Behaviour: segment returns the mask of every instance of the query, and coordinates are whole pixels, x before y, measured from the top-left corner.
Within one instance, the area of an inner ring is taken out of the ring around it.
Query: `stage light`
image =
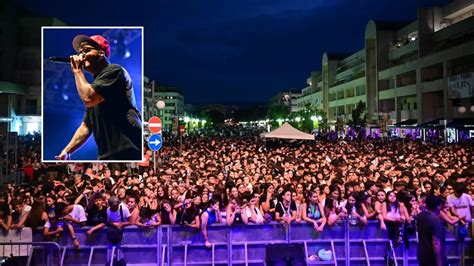
[[[130,57],[131,55],[130,51],[127,49],[126,49],[124,57],[126,59]]]

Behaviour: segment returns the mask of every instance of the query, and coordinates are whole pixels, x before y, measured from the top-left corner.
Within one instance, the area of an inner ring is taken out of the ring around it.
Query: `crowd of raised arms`
[[[0,226],[2,231],[17,230],[25,227],[42,228],[46,240],[52,240],[68,231],[76,247],[81,244],[75,237],[75,227],[88,226],[87,234],[92,236],[103,227],[112,226],[120,229],[132,225],[145,228],[174,224],[194,228],[197,233],[201,233],[206,245],[210,246],[213,239],[208,239],[207,226],[218,222],[230,226],[237,224],[292,223],[305,223],[320,232],[346,218],[350,224],[363,226],[370,220],[378,221],[381,230],[387,230],[391,239],[401,241],[401,224],[408,228],[414,227],[415,218],[424,208],[424,198],[431,193],[444,198],[445,204],[440,216],[446,224],[463,225],[470,223],[474,194],[474,147],[470,142],[445,146],[409,140],[360,139],[354,140],[345,139],[331,140],[320,138],[315,141],[261,141],[255,131],[244,133],[239,129],[239,135],[233,131],[205,136],[186,136],[181,147],[172,137],[165,138],[165,146],[159,153],[156,173],[152,162],[133,164],[106,163],[84,164],[42,164],[40,158],[39,135],[21,138],[16,162],[11,162],[8,170],[4,168],[0,175],[19,175],[22,185],[5,182],[0,194]],[[146,151],[146,159],[150,158],[152,152]]]

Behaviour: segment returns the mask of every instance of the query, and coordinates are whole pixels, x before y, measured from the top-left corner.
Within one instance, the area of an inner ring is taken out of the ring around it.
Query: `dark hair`
[[[11,206],[14,207],[22,204],[22,201],[21,201],[17,199],[12,199],[11,202]]]
[[[36,230],[38,226],[42,223],[43,223],[42,218],[43,213],[45,210],[46,206],[44,197],[40,197],[40,198],[35,199],[31,207],[32,207],[27,217],[26,224],[34,230]]]
[[[428,210],[435,211],[439,206],[443,204],[443,200],[439,197],[434,195],[428,195],[425,200],[425,203]]]
[[[467,184],[461,183],[456,183],[453,188],[455,193],[460,194],[464,193],[466,185]]]
[[[342,198],[341,191],[338,185],[333,184],[329,187],[330,189],[330,195],[335,191],[339,192],[339,198],[334,200],[338,201]]]
[[[396,200],[394,204],[395,206],[395,210],[398,210],[400,208],[400,204],[396,194],[394,190],[387,192],[386,195],[386,201],[387,211],[391,211],[392,206],[390,202],[389,201],[389,196],[391,193],[395,194]]]
[[[335,203],[334,205],[335,200],[332,198],[328,197],[327,199],[326,197],[325,204],[325,208],[327,209],[327,213],[328,212],[335,207]]]
[[[55,202],[55,213],[57,217],[59,217],[63,215],[63,212],[67,205],[65,203],[61,202],[57,202],[56,204]]]
[[[91,181],[90,179],[90,184],[92,187],[97,186],[97,185],[100,181],[97,179],[92,179]]]
[[[285,193],[286,194],[288,192],[292,193],[294,191],[289,187],[288,186],[284,188],[282,192],[279,196],[279,200],[282,201],[283,201],[283,197]]]
[[[213,197],[209,200],[208,204],[209,202],[209,206],[211,206],[217,203],[219,203],[219,201],[214,197]]]
[[[347,202],[345,207],[346,207],[347,212],[350,213],[350,208],[355,207],[357,210],[360,209],[361,197],[362,195],[360,193],[356,192],[353,192],[349,194],[348,198],[351,197],[352,197],[356,200],[355,201],[354,205],[352,205],[348,202]]]
[[[368,181],[364,183],[365,188],[366,190],[370,190],[370,189],[374,184],[375,186],[375,182],[374,182],[370,180],[368,180]]]
[[[161,201],[161,211],[165,210],[164,209],[164,205],[167,204],[171,206],[172,209],[173,207],[173,205],[170,200],[165,199]]]

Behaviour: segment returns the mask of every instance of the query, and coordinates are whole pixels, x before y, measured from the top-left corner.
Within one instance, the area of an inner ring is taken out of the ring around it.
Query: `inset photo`
[[[42,162],[74,161],[79,162],[95,162],[99,161],[122,162],[142,161],[143,154],[143,27],[42,27],[42,116],[43,120],[42,149]]]

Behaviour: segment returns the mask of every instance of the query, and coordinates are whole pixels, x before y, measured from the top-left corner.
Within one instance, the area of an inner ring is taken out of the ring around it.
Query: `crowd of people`
[[[315,141],[263,141],[254,134],[227,134],[219,136],[189,136],[184,139],[182,147],[169,136],[158,158],[156,173],[151,162],[151,151],[146,151],[146,161],[136,164],[103,163],[87,164],[42,164],[38,161],[40,152],[35,142],[25,144],[19,157],[24,161],[36,162],[31,178],[23,178],[23,185],[6,182],[0,194],[0,226],[2,231],[15,230],[25,227],[42,228],[46,240],[53,240],[66,232],[71,236],[75,247],[81,245],[75,236],[75,227],[88,226],[87,234],[92,237],[105,226],[111,231],[133,225],[144,228],[175,224],[191,228],[202,235],[205,245],[209,247],[212,242],[207,233],[207,226],[217,223],[233,224],[296,223],[308,223],[317,233],[345,219],[352,225],[363,226],[371,220],[378,221],[381,230],[387,230],[389,238],[397,242],[403,241],[402,231],[416,230],[416,216],[425,209],[425,198],[429,195],[437,195],[445,200],[440,216],[446,225],[463,227],[471,223],[474,204],[474,144],[465,143],[442,146],[411,140],[387,141],[382,139],[330,140],[321,138]]]

